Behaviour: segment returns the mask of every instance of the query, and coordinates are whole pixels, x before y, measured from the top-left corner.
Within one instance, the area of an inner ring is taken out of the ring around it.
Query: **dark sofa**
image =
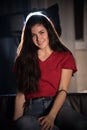
[[[87,116],[87,93],[69,93],[67,97],[67,101],[74,110],[82,114]]]
[[[0,98],[0,130],[4,130],[8,129],[10,130],[14,130],[14,126],[12,120],[13,116],[14,106],[15,95],[1,95]],[[87,116],[87,93],[68,93],[67,97],[67,101],[72,108],[76,111],[80,113],[82,113],[82,114]]]

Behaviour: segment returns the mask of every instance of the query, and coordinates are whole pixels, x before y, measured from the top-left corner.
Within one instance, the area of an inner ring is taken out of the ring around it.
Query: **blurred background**
[[[53,16],[58,12],[59,22],[61,29],[61,37],[63,41],[66,45],[72,52],[75,58],[78,70],[77,72],[72,79],[70,86],[70,90],[68,90],[72,93],[73,92],[87,92],[87,67],[86,69],[87,63],[87,1],[85,0],[2,0],[4,1],[0,1],[0,95],[12,95],[16,93],[17,89],[14,72],[13,74],[12,69],[12,67],[14,63],[16,52],[17,47],[20,41],[21,32],[24,22],[26,15],[33,9],[47,9],[51,7],[55,4],[57,4],[58,8],[57,12],[53,11],[53,15],[51,12],[52,17]],[[54,17],[55,20],[58,17]]]

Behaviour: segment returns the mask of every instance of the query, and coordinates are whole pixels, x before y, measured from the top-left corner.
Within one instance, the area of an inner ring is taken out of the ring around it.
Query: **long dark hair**
[[[63,51],[69,51],[61,42],[57,33],[51,22],[52,21],[50,21],[43,16],[35,15],[33,16],[31,16],[24,27],[22,34],[22,38],[18,48],[18,53],[16,59],[16,64],[15,62],[16,68],[16,72],[18,87],[19,91],[23,92],[24,93],[33,93],[39,91],[39,85],[38,83],[40,79],[41,75],[41,70],[40,72],[38,57],[37,52],[38,48],[35,45],[32,40],[31,28],[36,24],[42,24],[46,29],[48,33],[49,41],[50,48],[54,51],[62,52]]]

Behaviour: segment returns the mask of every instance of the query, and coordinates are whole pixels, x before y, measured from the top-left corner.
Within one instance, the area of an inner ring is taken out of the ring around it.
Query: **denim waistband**
[[[49,96],[51,97],[41,97],[35,98],[27,99],[25,103],[26,105],[26,103],[29,104],[36,102],[45,101],[46,100],[47,101],[52,100],[56,97],[52,96]]]
[[[47,97],[40,97],[28,99],[33,101],[42,100],[46,100],[44,99],[49,100],[54,98],[54,96],[51,96]]]

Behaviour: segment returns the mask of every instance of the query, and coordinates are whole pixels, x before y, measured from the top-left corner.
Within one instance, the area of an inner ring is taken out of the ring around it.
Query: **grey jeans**
[[[38,117],[40,117],[44,115],[48,114],[48,113],[50,110],[54,100],[54,97],[46,97],[48,98],[42,97],[44,98],[33,99],[33,100],[31,99],[30,101],[26,101],[24,107],[24,112],[23,116],[16,120],[16,130],[41,130],[41,128],[40,124],[38,120]],[[76,112],[68,105],[66,101],[65,102],[62,107],[60,111],[56,117],[55,121],[55,125],[53,129],[54,130],[65,130],[63,129],[72,130],[87,130],[87,117],[84,116]]]

